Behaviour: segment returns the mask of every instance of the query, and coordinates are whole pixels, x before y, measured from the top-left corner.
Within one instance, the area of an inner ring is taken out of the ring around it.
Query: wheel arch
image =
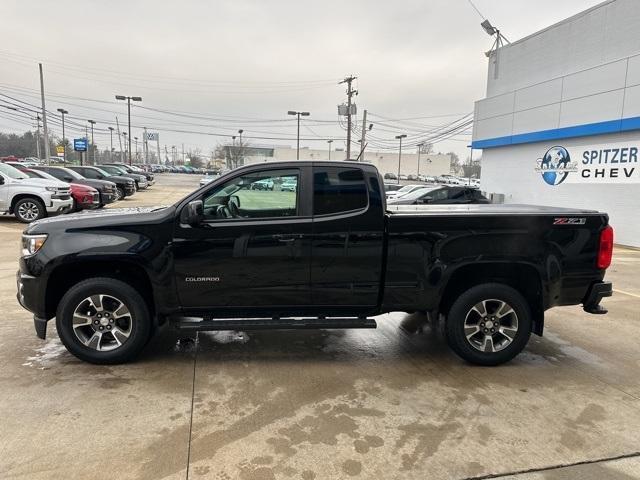
[[[156,311],[153,290],[149,275],[143,267],[133,262],[114,260],[95,260],[69,263],[57,266],[49,275],[45,295],[45,310],[49,319],[55,315],[58,305],[65,293],[74,285],[89,278],[100,277],[114,278],[130,285],[137,290],[144,300],[155,325]]]
[[[439,312],[446,315],[456,299],[464,292],[474,286],[486,283],[499,283],[507,285],[517,290],[524,297],[531,309],[532,321],[532,332],[538,335],[542,335],[544,327],[544,298],[543,285],[540,273],[534,266],[524,263],[497,263],[480,263],[463,266],[456,269],[449,278],[444,289],[439,306]]]
[[[14,213],[14,208],[17,202],[23,199],[33,199],[38,201],[42,203],[45,208],[47,203],[43,198],[36,194],[30,193],[20,193],[13,196],[11,200],[10,207],[10,213]]]

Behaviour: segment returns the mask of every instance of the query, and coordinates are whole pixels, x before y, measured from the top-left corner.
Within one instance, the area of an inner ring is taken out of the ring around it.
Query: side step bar
[[[366,328],[378,328],[375,319],[365,318],[277,318],[273,319],[261,318],[254,319],[230,319],[191,321],[177,321],[175,327],[180,330],[197,331],[246,330],[279,329],[343,329]]]

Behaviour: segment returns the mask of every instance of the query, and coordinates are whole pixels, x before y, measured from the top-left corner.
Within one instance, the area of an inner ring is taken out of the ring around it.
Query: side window
[[[253,172],[237,177],[214,189],[206,194],[203,200],[205,218],[209,220],[293,217],[297,215],[298,203],[297,196],[300,174],[299,168]]]
[[[466,195],[466,189],[460,188],[455,188],[450,190],[449,197],[450,199],[454,199],[456,200],[461,199],[465,199]]]
[[[448,197],[448,189],[444,188],[440,189],[434,190],[426,193],[423,197],[423,198],[427,196],[431,197],[431,203],[446,200]]]
[[[368,193],[362,170],[354,168],[338,167],[314,167],[313,173],[314,183],[313,201],[314,205],[313,211],[314,215],[321,215],[358,210],[366,207],[368,203]]]

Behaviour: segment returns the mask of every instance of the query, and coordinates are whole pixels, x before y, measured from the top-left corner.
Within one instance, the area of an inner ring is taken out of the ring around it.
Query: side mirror
[[[73,181],[73,178],[69,176],[65,176],[64,178],[63,176],[64,181],[70,183]]]
[[[417,203],[420,204],[427,204],[429,203],[434,199],[430,196],[426,196],[426,197],[419,198]]]
[[[1,185],[5,183],[4,178],[5,177],[0,176],[0,185]]]
[[[181,216],[182,223],[185,223],[191,225],[198,225],[203,221],[204,217],[204,206],[202,200],[196,200],[189,202],[183,210]]]

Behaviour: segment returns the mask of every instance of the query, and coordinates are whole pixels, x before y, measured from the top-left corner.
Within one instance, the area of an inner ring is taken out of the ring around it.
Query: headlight
[[[47,238],[47,234],[43,234],[39,235],[22,235],[22,256],[28,256],[33,255],[41,249],[45,242]]]
[[[54,192],[56,192],[58,190],[57,187],[45,187],[47,191]]]

